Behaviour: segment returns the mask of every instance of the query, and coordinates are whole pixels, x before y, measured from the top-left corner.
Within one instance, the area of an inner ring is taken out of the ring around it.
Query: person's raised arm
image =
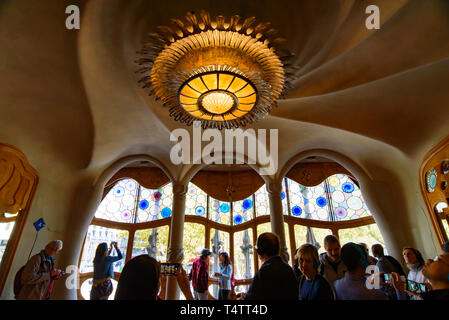
[[[121,251],[118,247],[118,246],[117,242],[113,242],[115,243],[113,244],[117,252],[117,256],[109,256],[108,254],[107,260],[108,258],[109,262],[113,262],[121,260],[123,257],[123,255]],[[112,243],[111,246],[112,248]]]
[[[190,289],[190,283],[185,271],[181,265],[180,271],[175,270],[175,275],[179,286],[187,301],[188,300],[194,300],[194,298]]]

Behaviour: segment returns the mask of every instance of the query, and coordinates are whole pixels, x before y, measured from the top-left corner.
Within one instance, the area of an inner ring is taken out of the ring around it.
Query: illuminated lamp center
[[[235,104],[235,100],[233,96],[229,93],[222,91],[212,91],[204,94],[201,100],[201,105],[204,109],[213,114],[223,114],[229,111]]]

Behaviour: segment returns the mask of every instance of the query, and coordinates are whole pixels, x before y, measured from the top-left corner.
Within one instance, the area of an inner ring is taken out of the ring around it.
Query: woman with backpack
[[[92,287],[90,295],[90,300],[107,300],[112,292],[113,290],[113,285],[111,280],[114,274],[113,271],[113,263],[122,259],[123,256],[118,246],[117,242],[112,242],[108,251],[107,243],[103,242],[98,245],[96,251],[95,257],[93,261],[94,264],[93,281]],[[117,256],[110,256],[113,245],[117,252]]]
[[[218,279],[219,283],[219,296],[218,300],[229,300],[229,294],[232,288],[231,285],[231,281],[233,270],[231,262],[229,256],[227,252],[221,252],[219,255],[219,270],[221,271],[215,273],[215,275]]]

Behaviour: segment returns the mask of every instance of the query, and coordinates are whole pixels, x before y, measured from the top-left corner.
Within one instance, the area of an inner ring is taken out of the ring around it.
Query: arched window
[[[213,296],[218,296],[218,281],[213,277],[218,268],[218,254],[224,250],[229,253],[233,265],[237,292],[246,290],[254,275],[260,266],[254,248],[258,236],[262,233],[271,231],[269,195],[265,185],[255,178],[253,173],[239,172],[239,186],[228,173],[210,172],[203,172],[189,183],[186,195],[183,243],[184,253],[183,268],[189,273],[194,260],[199,257],[201,249],[208,248],[213,252],[210,265],[210,291]],[[142,186],[135,180],[126,177],[111,185],[99,206],[85,239],[80,265],[81,278],[83,282],[81,293],[86,299],[90,291],[89,282],[92,276],[93,266],[92,262],[96,247],[101,242],[117,241],[127,258],[114,265],[115,277],[117,281],[125,262],[137,255],[148,253],[163,263],[166,259],[169,239],[173,195],[171,183],[167,183],[153,189]],[[349,175],[337,173],[325,176],[314,185],[305,186],[289,178],[284,178],[281,196],[283,208],[286,246],[293,264],[295,249],[305,242],[317,244],[320,253],[324,252],[323,241],[326,235],[333,234],[339,237],[342,245],[349,241],[364,242],[369,246],[375,243],[384,243],[381,234],[365,203],[357,182]]]
[[[304,243],[312,243],[319,247],[319,253],[324,253],[323,241],[326,235],[333,234],[339,238],[342,245],[348,242],[365,242],[369,247],[377,243],[384,245],[382,236],[363,198],[362,193],[356,181],[352,178],[345,174],[332,174],[314,186],[305,186],[288,178],[284,178],[283,189],[281,196],[283,203],[283,212],[287,217],[285,219],[289,226],[290,246],[290,253],[294,254],[293,247],[297,247]]]
[[[111,186],[98,207],[94,217],[86,235],[80,259],[80,280],[82,284],[79,294],[79,298],[89,299],[92,282],[93,268],[93,261],[98,244],[104,242],[109,244],[113,241],[117,242],[124,258],[114,264],[114,280],[117,281],[125,263],[135,256],[142,254],[148,254],[161,261],[165,261],[168,247],[170,219],[172,212],[172,203],[173,199],[171,182],[154,189],[144,187],[135,180],[130,178],[124,178],[116,182]],[[116,292],[113,292],[108,299],[113,299]]]

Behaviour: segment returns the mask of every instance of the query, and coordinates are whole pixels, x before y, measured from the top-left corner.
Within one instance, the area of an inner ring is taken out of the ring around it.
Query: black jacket
[[[299,300],[299,286],[297,278],[291,266],[282,260],[280,256],[275,256],[266,261],[256,273],[247,293],[244,300]]]
[[[421,295],[424,301],[425,300],[449,300],[449,289],[441,289],[439,290],[432,290]]]

